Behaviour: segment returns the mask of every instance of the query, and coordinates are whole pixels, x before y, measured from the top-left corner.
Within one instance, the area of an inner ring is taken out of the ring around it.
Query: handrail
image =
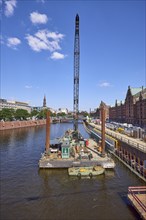
[[[137,202],[146,213],[146,205],[142,203],[138,197],[137,198],[136,191],[138,195],[139,192],[146,192],[146,187],[144,186],[140,186],[142,187],[128,187],[128,194],[132,195],[132,196]]]
[[[138,189],[136,190],[142,189],[146,190],[146,186],[135,186],[137,187],[133,186],[135,187],[130,186],[129,188],[128,186],[128,189],[133,190],[134,189]]]
[[[106,129],[106,132],[107,134],[112,136],[124,142],[129,144],[131,146],[137,149],[138,149],[143,152],[146,152],[146,144],[141,143],[137,143],[133,140],[128,139],[130,138],[124,137],[123,137],[119,134],[114,133],[114,131],[110,131]],[[89,123],[91,126],[97,129],[101,130],[101,126],[97,125],[94,125],[94,126],[90,123]]]

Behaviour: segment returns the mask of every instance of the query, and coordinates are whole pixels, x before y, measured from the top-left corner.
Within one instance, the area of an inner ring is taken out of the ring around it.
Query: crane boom
[[[77,13],[75,20],[75,32],[74,49],[74,103],[73,101],[74,105],[74,131],[77,132],[78,132],[78,121],[79,105],[79,70],[80,54],[80,50],[79,33],[79,16]]]

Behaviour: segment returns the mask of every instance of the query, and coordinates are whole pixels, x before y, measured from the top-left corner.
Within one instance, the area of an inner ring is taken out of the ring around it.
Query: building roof
[[[140,93],[143,89],[144,91],[145,87],[139,87],[137,88],[130,88],[132,96],[134,96],[138,93]]]
[[[116,100],[117,107],[118,106],[120,106],[124,104],[124,101],[122,101]]]

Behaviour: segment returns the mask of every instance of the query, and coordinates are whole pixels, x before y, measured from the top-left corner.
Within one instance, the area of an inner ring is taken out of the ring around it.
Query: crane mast
[[[80,55],[79,32],[79,16],[77,13],[75,20],[75,32],[74,49],[74,103],[73,101],[74,105],[74,130],[77,134],[78,132],[78,121],[79,105],[79,67]]]

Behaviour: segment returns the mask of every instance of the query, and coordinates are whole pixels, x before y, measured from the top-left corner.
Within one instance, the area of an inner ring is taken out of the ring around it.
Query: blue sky
[[[47,106],[55,109],[64,108],[73,109],[73,62],[75,22],[75,17],[78,12],[80,19],[80,75],[79,98],[79,109],[88,111],[97,108],[102,100],[109,105],[114,105],[116,99],[120,101],[125,99],[128,86],[135,87],[146,86],[145,53],[145,18],[146,2],[141,0],[109,1],[77,1],[21,0],[0,0],[1,12],[1,31],[0,35],[1,47],[1,98],[28,102],[32,106],[42,106],[44,94],[46,95],[47,102]]]

